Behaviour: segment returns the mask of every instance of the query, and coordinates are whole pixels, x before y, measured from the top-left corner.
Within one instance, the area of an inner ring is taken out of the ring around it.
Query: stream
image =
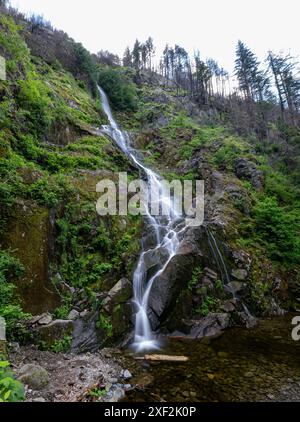
[[[291,315],[261,320],[254,329],[238,328],[229,329],[221,336],[214,339],[205,338],[201,340],[170,340],[159,353],[188,356],[189,360],[184,363],[134,361],[134,356],[127,351],[124,358],[128,366],[132,365],[133,369],[137,375],[134,379],[138,387],[128,394],[126,400],[130,402],[149,402],[154,401],[185,402],[272,401],[300,401],[300,342],[293,341],[291,337]]]

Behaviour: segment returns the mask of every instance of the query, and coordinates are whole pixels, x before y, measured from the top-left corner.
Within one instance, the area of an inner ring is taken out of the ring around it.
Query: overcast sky
[[[172,46],[176,43],[184,47],[191,53],[198,48],[203,58],[211,57],[217,60],[220,65],[232,72],[234,64],[234,51],[238,39],[244,41],[258,56],[262,60],[269,49],[276,51],[282,50],[295,56],[300,56],[300,27],[299,20],[300,4],[299,0],[174,0],[19,0],[11,0],[12,5],[17,7],[24,12],[34,12],[40,14],[51,21],[54,26],[65,31],[77,41],[82,42],[85,47],[93,52],[106,49],[122,56],[127,45],[132,46],[136,38],[143,41],[151,34],[159,52],[167,42]]]

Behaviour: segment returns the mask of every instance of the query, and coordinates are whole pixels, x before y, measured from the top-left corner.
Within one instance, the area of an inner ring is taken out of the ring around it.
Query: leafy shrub
[[[99,316],[99,318],[96,324],[96,326],[98,329],[102,329],[105,331],[107,338],[112,337],[113,333],[113,328],[111,323],[110,318],[102,313],[100,313]]]
[[[34,73],[30,73],[29,77],[25,80],[19,80],[20,91],[18,97],[18,105],[25,110],[24,115],[29,123],[29,129],[34,133],[38,135],[43,135],[49,126],[51,121],[51,117],[49,113],[49,108],[51,104],[49,88],[40,80],[37,77]]]
[[[9,361],[0,361],[0,402],[20,402],[25,400],[25,394],[24,387],[19,381],[15,380],[12,372],[9,367]]]
[[[13,334],[13,330],[18,322],[27,318],[29,314],[25,314],[22,309],[17,298],[14,293],[15,289],[15,285],[10,281],[11,278],[18,277],[22,275],[24,270],[22,266],[18,260],[11,256],[9,252],[0,250],[0,315],[5,318],[6,322],[7,334],[8,338],[12,338]]]
[[[97,76],[96,67],[93,61],[90,53],[83,47],[81,43],[74,43],[74,51],[76,58],[77,64],[77,68],[74,70],[78,77],[87,75],[90,83],[91,91],[95,97],[97,93],[96,88]]]
[[[202,316],[207,316],[216,306],[218,302],[217,299],[212,296],[209,296],[209,295],[205,297],[200,307],[198,308],[196,312]]]
[[[137,97],[135,85],[131,82],[127,80],[123,73],[118,69],[112,69],[108,68],[106,69],[102,69],[99,73],[98,79],[99,83],[104,90],[108,96],[114,108],[118,110],[135,110],[137,106]]]
[[[51,347],[50,350],[55,353],[63,353],[69,351],[70,347],[71,347],[72,337],[73,336],[66,336],[62,339],[58,340],[57,339]]]
[[[263,242],[269,255],[272,259],[285,262],[285,261],[297,263],[300,257],[300,241],[298,233],[300,229],[299,212],[295,211],[290,211],[283,207],[279,207],[275,198],[271,197],[267,197],[257,203],[257,204],[253,209],[253,215],[255,219],[255,231],[260,240]]]

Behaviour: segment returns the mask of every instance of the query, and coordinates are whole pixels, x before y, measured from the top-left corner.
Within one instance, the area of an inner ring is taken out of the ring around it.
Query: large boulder
[[[48,373],[44,368],[39,365],[35,364],[26,364],[20,368],[18,375],[18,379],[23,383],[27,385],[31,388],[35,390],[40,390],[47,386],[49,382],[49,378]]]
[[[193,338],[214,337],[220,335],[230,324],[230,315],[227,313],[212,313],[207,316],[199,320],[187,321],[186,329],[188,336]]]
[[[130,281],[126,278],[122,278],[122,279],[118,281],[110,291],[109,291],[107,296],[102,303],[102,307],[108,312],[110,312],[113,308],[115,306],[119,304],[127,302],[132,296],[132,285]]]
[[[100,333],[96,326],[98,319],[98,312],[90,313],[88,312],[85,317],[78,318],[73,322],[74,326],[73,337],[71,347],[71,353],[77,353],[96,352],[101,344],[101,341],[103,337],[101,331]]]
[[[159,325],[163,323],[174,307],[179,294],[187,285],[191,278],[193,269],[198,258],[199,259],[201,255],[195,243],[192,242],[191,239],[186,239],[182,241],[177,254],[171,259],[169,263],[161,274],[154,279],[149,298],[149,315],[153,329],[157,329]]]
[[[100,312],[100,329],[101,327],[101,318],[111,325],[111,332],[108,334],[111,341],[119,340],[130,329],[132,322],[132,306],[130,300],[132,296],[132,284],[127,278],[123,278],[118,281],[116,285],[109,291],[107,296],[102,303],[102,306]],[[103,332],[105,338],[105,331],[104,333]]]

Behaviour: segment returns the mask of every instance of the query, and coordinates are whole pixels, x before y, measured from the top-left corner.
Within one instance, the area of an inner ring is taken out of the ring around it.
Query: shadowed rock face
[[[151,321],[153,329],[157,329],[162,323],[164,323],[170,314],[170,310],[174,307],[179,294],[187,285],[191,277],[193,269],[196,263],[197,259],[201,258],[201,254],[196,245],[189,240],[186,239],[181,242],[177,255],[173,257],[161,275],[157,277],[153,283],[149,301],[149,317]]]

